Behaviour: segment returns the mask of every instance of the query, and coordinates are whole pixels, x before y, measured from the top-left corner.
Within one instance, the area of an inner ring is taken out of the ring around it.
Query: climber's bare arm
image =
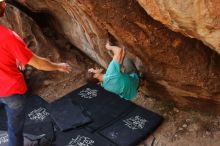
[[[121,48],[117,46],[111,46],[108,41],[106,44],[106,49],[113,52],[113,59],[119,63],[120,65],[122,63],[124,56],[125,53],[124,48]]]

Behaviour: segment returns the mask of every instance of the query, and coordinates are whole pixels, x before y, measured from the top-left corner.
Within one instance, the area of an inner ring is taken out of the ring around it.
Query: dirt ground
[[[154,145],[155,146],[220,146],[220,116],[213,116],[208,113],[202,113],[190,110],[182,110],[175,107],[174,104],[159,100],[153,97],[149,97],[144,94],[144,87],[140,87],[137,98],[133,101],[137,104],[143,107],[151,110],[162,115],[165,119],[161,126],[153,133],[156,139]],[[44,72],[33,70],[29,78],[28,83],[32,93],[39,95],[49,102],[53,101],[61,97],[71,91],[85,84],[85,80],[84,76],[89,67],[99,66],[92,61],[82,53],[72,46],[63,42],[62,51],[59,52],[61,57],[60,60],[69,63],[73,67],[73,71],[69,74],[54,72]],[[137,146],[150,146],[153,139],[153,137],[151,134],[147,139]]]
[[[211,115],[208,113],[202,113],[191,110],[181,110],[175,107],[174,104],[163,101],[158,100],[155,98],[145,96],[140,90],[137,98],[134,102],[139,105],[162,115],[165,119],[161,126],[153,133],[156,139],[154,145],[155,146],[220,146],[220,117]],[[145,146],[144,144],[150,145],[154,137],[151,135],[143,142],[138,146]]]

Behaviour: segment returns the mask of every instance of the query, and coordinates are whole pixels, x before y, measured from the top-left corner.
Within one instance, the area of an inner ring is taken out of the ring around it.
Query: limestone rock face
[[[187,38],[180,34],[172,31],[160,23],[152,19],[141,7],[137,1],[133,0],[70,0],[55,0],[51,1],[45,0],[17,0],[31,10],[37,12],[47,12],[57,21],[54,24],[72,43],[89,56],[104,67],[106,67],[110,58],[105,48],[105,43],[109,33],[118,41],[123,43],[126,47],[127,53],[145,73],[147,78],[146,89],[148,95],[162,98],[163,99],[172,99],[182,106],[189,105],[194,108],[196,106],[203,109],[206,107],[209,109],[219,111],[220,97],[220,56],[214,51],[210,49],[201,42],[194,39]],[[185,17],[180,19],[184,21]]]
[[[137,0],[140,4],[147,12],[150,16],[164,24],[174,31],[179,32],[186,35],[191,37],[196,38],[204,42],[205,44],[219,53],[220,53],[220,10],[219,12],[220,4],[220,0],[185,0],[181,1],[173,0]]]

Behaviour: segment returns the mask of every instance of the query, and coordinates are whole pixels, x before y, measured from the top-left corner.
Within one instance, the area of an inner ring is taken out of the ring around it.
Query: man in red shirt
[[[0,103],[3,103],[6,110],[7,115],[9,143],[9,146],[23,146],[23,128],[25,117],[24,106],[25,108],[26,94],[27,88],[23,74],[19,70],[17,65],[23,66],[28,64],[40,70],[49,71],[59,71],[68,73],[71,71],[71,67],[65,63],[56,63],[52,62],[47,59],[38,56],[29,50],[21,38],[14,32],[5,27],[0,25]],[[6,5],[5,0],[0,0],[0,16],[4,15]]]

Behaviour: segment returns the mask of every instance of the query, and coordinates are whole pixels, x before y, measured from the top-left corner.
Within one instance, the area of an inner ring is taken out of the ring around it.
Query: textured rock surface
[[[28,47],[32,49],[36,54],[41,54],[41,56],[52,56],[54,57],[50,59],[57,60],[59,57],[59,55],[56,48],[46,39],[44,35],[41,31],[37,24],[29,17],[27,15],[16,8],[14,6],[8,5],[4,17],[0,18],[0,24],[5,26],[10,29],[14,31],[24,40]]]
[[[101,65],[106,67],[107,65],[106,59],[108,56],[106,52],[102,51],[102,47],[103,47],[106,41],[107,33],[100,28],[97,28],[97,25],[95,24],[95,20],[91,18],[90,17],[87,13],[82,10],[79,3],[74,0],[73,1],[63,0],[62,1],[58,0],[51,1],[45,0],[33,0],[31,1],[21,0],[19,1],[23,3],[28,5],[27,6],[33,11],[42,12],[47,12],[52,15],[55,19],[56,27],[58,31],[65,34],[68,39],[78,48],[80,49],[90,57]]]
[[[210,47],[219,53],[220,53],[220,13],[219,9],[220,5],[220,0],[186,0],[182,1],[172,0],[137,0],[140,4],[147,12],[150,15],[155,19],[159,21],[167,26],[171,29],[177,32],[180,32],[188,36],[196,38],[203,41],[206,45]]]
[[[197,40],[187,38],[177,33],[171,31],[158,22],[149,17],[146,13],[135,0],[110,0],[71,0],[73,1],[65,0],[60,1],[58,0],[51,1],[43,0],[18,0],[32,11],[47,12],[53,16],[56,22],[56,27],[76,46],[105,68],[109,60],[108,54],[104,48],[105,41],[108,33],[127,46],[127,51],[130,57],[134,59],[138,65],[142,66],[146,74],[148,82],[145,84],[148,95],[164,98],[168,98],[174,100],[182,106],[188,105],[200,107],[211,105],[211,110],[218,110],[220,101],[220,56]],[[199,100],[201,104],[197,104]]]

